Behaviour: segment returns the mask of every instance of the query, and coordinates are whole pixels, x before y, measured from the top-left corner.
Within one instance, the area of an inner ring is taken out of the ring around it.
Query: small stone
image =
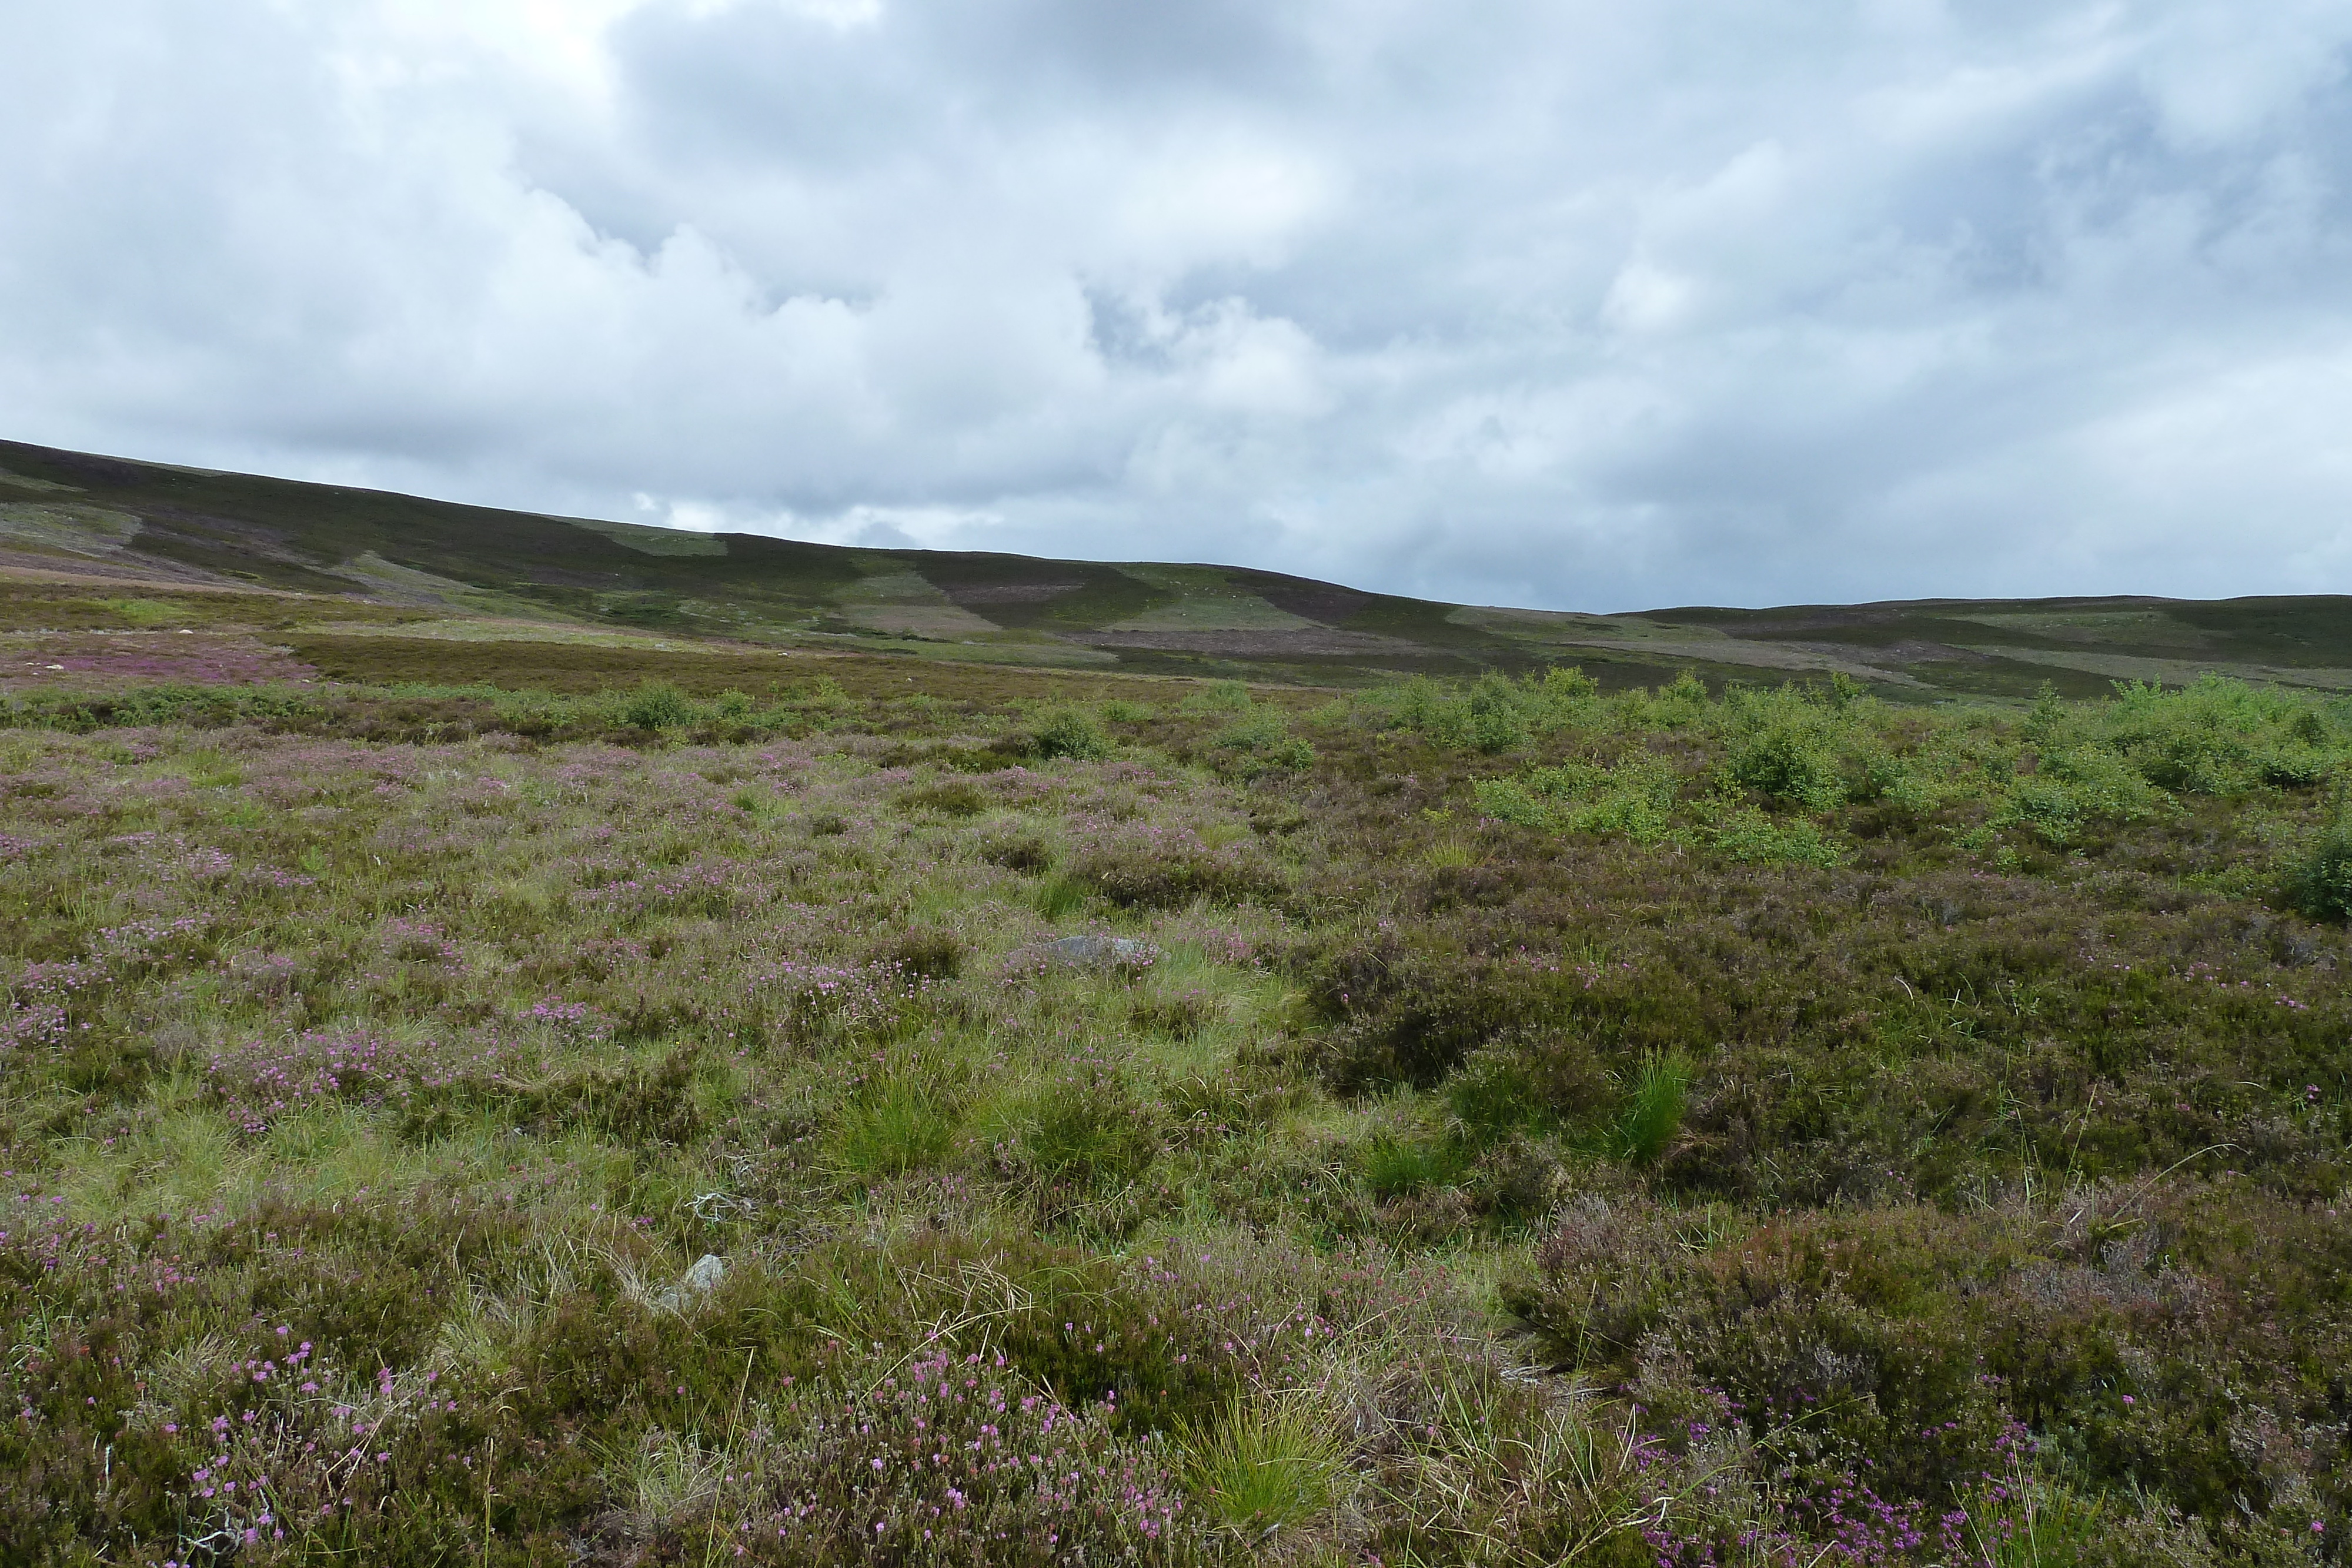
[[[685,1291],[696,1294],[707,1294],[722,1281],[726,1273],[726,1263],[719,1255],[704,1254],[687,1272],[683,1283]]]
[[[1099,966],[1123,966],[1149,964],[1157,955],[1153,946],[1139,939],[1094,934],[1085,934],[1063,937],[1048,945],[1046,953],[1056,961],[1073,965]]]

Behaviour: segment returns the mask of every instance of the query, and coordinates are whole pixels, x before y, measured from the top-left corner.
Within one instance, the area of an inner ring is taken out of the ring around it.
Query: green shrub
[[[1211,682],[1194,688],[1179,704],[1181,711],[1189,714],[1245,713],[1253,706],[1254,699],[1247,685],[1238,680],[1226,679]]]
[[[2337,758],[2333,752],[2303,743],[2292,741],[2260,754],[2254,760],[2263,782],[2280,789],[2310,789],[2326,782],[2337,768]]]
[[[2283,891],[2288,904],[2313,920],[2341,924],[2352,921],[2352,824],[2339,812],[2336,821],[2325,831],[2316,843],[2288,872]]]
[[[627,699],[621,711],[625,723],[637,728],[656,731],[682,727],[692,722],[697,715],[694,703],[678,686],[667,681],[647,680]]]
[[[2043,745],[2069,736],[2076,745],[2095,744],[2126,758],[2142,779],[2162,789],[2186,795],[2237,796],[2258,786],[2304,789],[2325,780],[2342,758],[2341,742],[2326,716],[2305,697],[2207,674],[2184,689],[2171,691],[2146,683],[2117,683],[2116,700],[2097,707],[2038,709],[2033,727]]]
[[[1538,799],[1520,780],[1486,779],[1472,781],[1473,799],[1481,815],[1496,821],[1530,828],[1549,828],[1554,824],[1554,812],[1548,803]]]
[[[1523,712],[1520,690],[1506,676],[1489,671],[1474,684],[1465,700],[1467,739],[1476,750],[1489,755],[1517,748],[1529,739],[1530,727]]]
[[[1775,818],[1748,806],[1733,809],[1710,831],[1710,841],[1717,852],[1738,862],[1766,864],[1802,864],[1826,868],[1837,865],[1843,857],[1841,850],[1818,823],[1801,818]]]
[[[1773,798],[1790,801],[1816,811],[1831,810],[1844,801],[1847,792],[1840,760],[1819,734],[1780,726],[1751,738],[1735,749],[1726,768],[1727,775],[1737,783]]]
[[[2088,745],[2043,758],[2038,775],[2015,780],[1993,821],[1996,825],[2012,823],[2025,827],[2051,844],[2063,846],[2075,841],[2090,826],[2125,823],[2152,817],[2171,805],[2169,797],[2151,785],[2120,754],[2102,745]]]
[[[1213,750],[1238,754],[1224,764],[1227,771],[1249,779],[1272,770],[1297,770],[1312,766],[1317,757],[1312,744],[1290,735],[1287,720],[1279,709],[1259,706],[1215,734],[1209,743]]]
[[[1416,675],[1397,688],[1374,694],[1370,700],[1392,725],[1418,732],[1444,748],[1491,755],[1520,748],[1536,736],[1549,734],[1593,716],[1597,685],[1579,669],[1563,667],[1517,680],[1489,670],[1465,688]]]
[[[1079,760],[1095,760],[1108,757],[1115,747],[1093,715],[1075,706],[1065,706],[1050,711],[1033,731],[1032,742],[1034,754],[1042,758],[1067,758]]]
[[[1293,737],[1277,742],[1263,754],[1265,761],[1270,768],[1292,771],[1303,770],[1313,766],[1318,755],[1312,744],[1302,737]]]
[[[1474,780],[1473,796],[1484,816],[1521,825],[1626,838],[1642,844],[1659,844],[1673,836],[1675,802],[1680,779],[1668,760],[1649,752],[1633,752],[1609,767],[1587,762],[1533,768],[1517,779]]]

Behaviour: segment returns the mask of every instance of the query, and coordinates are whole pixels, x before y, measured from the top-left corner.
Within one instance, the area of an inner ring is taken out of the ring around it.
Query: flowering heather
[[[717,1460],[722,1472],[703,1528],[748,1562],[793,1563],[936,1562],[981,1565],[1184,1561],[1195,1542],[1164,1445],[1119,1437],[1115,1400],[1074,1409],[1021,1377],[1003,1355],[928,1349],[908,1359],[850,1354],[827,1357],[824,1375],[759,1409],[753,1427]]]
[[[204,1070],[207,1090],[239,1131],[257,1135],[287,1116],[334,1101],[371,1109],[401,1109],[417,1097],[470,1078],[492,1075],[513,1060],[514,1052],[491,1044],[448,1048],[431,1041],[409,1042],[358,1031],[319,1031],[279,1040],[252,1040],[211,1051]]]
[[[1582,1564],[1625,1568],[2341,1563],[2352,1113],[2347,831],[2336,805],[2352,713],[2224,684],[2018,709],[1894,710],[1850,691],[1600,693],[1569,677],[1279,698],[1243,687],[963,673],[939,692],[845,674],[751,692],[131,684],[97,670],[47,672],[0,706],[0,1560],[212,1567],[298,1562]],[[229,645],[165,632],[86,639],[113,654]]]
[[[248,636],[205,631],[26,633],[0,633],[0,689],[66,684],[87,687],[137,683],[179,683],[239,685],[311,680],[319,672],[280,649],[269,647]]]

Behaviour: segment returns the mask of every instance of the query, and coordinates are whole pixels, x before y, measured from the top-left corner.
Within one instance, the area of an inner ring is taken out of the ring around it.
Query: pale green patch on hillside
[[[724,540],[718,536],[680,528],[657,528],[587,518],[562,518],[563,522],[600,535],[638,553],[657,557],[719,557],[728,554]]]
[[[130,513],[79,504],[0,503],[0,538],[37,548],[82,555],[111,555],[129,544],[141,529],[140,518]]]
[[[467,610],[497,617],[542,621],[566,621],[570,619],[517,598],[390,561],[369,550],[345,563],[334,573],[363,585],[374,598],[402,604]]]
[[[1003,628],[951,601],[943,591],[913,570],[882,570],[856,581],[835,596],[845,618],[855,624],[887,633],[925,640],[960,642],[1004,638]],[[885,558],[875,558],[873,565],[886,568],[898,564]]]
[[[2209,639],[2201,630],[2179,622],[2160,609],[1966,612],[1953,617],[2001,632],[2023,632],[2058,640],[2077,640],[2093,644],[2122,642],[2136,645],[2173,645],[2188,650],[2204,645]]]
[[[1108,624],[1104,630],[1117,632],[1192,631],[1297,631],[1317,626],[1316,622],[1280,610],[1256,594],[1232,586],[1223,571],[1214,568],[1133,564],[1122,564],[1118,570],[1130,578],[1181,596],[1177,601]]]
[[[0,486],[37,493],[79,493],[79,486],[23,476],[0,467]]]
[[[1974,650],[2022,663],[2085,672],[2121,681],[2142,681],[2171,685],[2188,685],[2206,675],[2328,690],[2352,689],[2352,669],[2263,665],[2212,659],[2168,658],[2080,651],[2056,651],[1990,645]]]

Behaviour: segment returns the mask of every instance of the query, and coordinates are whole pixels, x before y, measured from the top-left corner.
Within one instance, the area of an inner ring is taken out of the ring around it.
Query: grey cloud
[[[1960,592],[2241,592],[2342,588],[2352,559],[2352,0],[2088,4],[1514,2],[1467,12],[1416,0],[1103,6],[1076,0],[359,1],[348,5],[120,4],[0,16],[0,131],[21,153],[0,169],[0,416],[12,436],[616,516],[656,515],[833,538],[1131,558],[1224,559],[1445,597],[1597,608]]]

